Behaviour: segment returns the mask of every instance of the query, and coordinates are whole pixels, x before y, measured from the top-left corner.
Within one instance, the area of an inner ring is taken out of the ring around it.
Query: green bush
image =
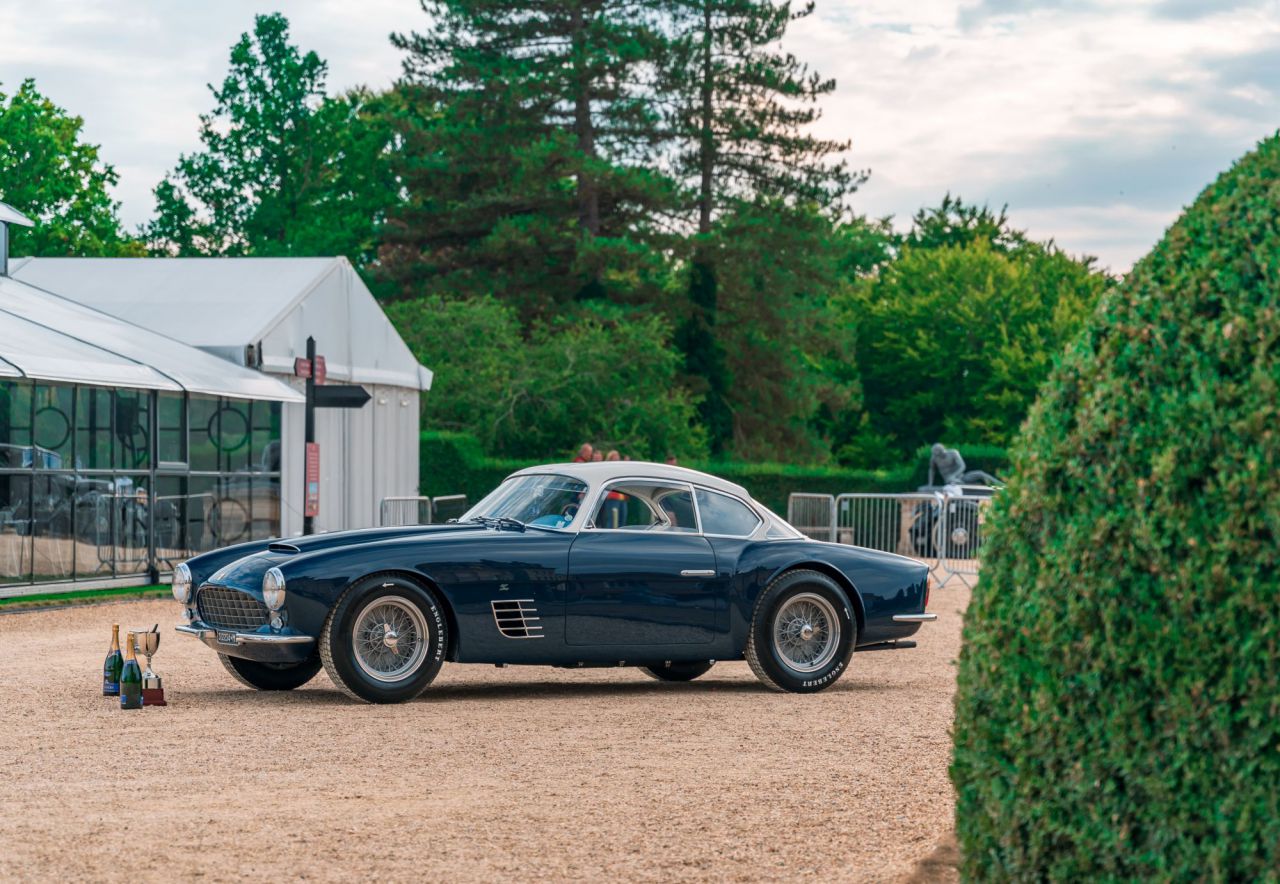
[[[690,462],[683,464],[743,485],[759,501],[785,517],[788,494],[796,492],[838,495],[849,492],[878,492],[889,493],[911,491],[925,482],[930,449],[922,448],[912,464],[892,470],[861,470],[841,468],[726,462]],[[472,503],[478,500],[512,472],[538,462],[533,461],[486,457],[477,439],[465,433],[434,431],[423,431],[420,445],[420,493],[429,496],[464,493]],[[1006,470],[1007,458],[1003,450],[989,446],[965,446],[960,447],[970,469],[983,469],[1000,475]]]
[[[1013,455],[1013,481],[995,506],[982,577],[966,619],[959,675],[952,776],[958,791],[957,824],[968,880],[1277,880],[1280,865],[1280,358],[1280,141],[1273,136],[1209,187],[1117,291],[1106,296],[1041,393]]]

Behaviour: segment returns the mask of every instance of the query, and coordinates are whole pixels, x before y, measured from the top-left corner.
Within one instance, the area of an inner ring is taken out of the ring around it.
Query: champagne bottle
[[[135,656],[135,642],[131,632],[126,642],[126,655],[119,679],[119,695],[122,709],[137,709],[142,708],[142,673]]]
[[[103,676],[103,696],[118,696],[120,692],[119,682],[124,662],[119,643],[119,624],[113,624],[111,647],[104,661]]]

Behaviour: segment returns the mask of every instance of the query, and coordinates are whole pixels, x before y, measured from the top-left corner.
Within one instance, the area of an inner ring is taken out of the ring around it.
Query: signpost
[[[308,337],[306,357],[295,359],[295,376],[305,378],[305,472],[303,534],[314,534],[314,519],[320,512],[320,449],[315,440],[315,408],[362,408],[371,398],[364,386],[343,384],[325,385],[327,370],[324,356],[316,356],[316,344],[313,337]]]

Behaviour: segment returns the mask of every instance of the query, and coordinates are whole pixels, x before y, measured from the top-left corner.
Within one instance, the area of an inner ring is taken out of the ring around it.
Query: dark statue
[[[967,470],[965,462],[957,449],[947,448],[940,443],[935,443],[932,447],[932,452],[929,467],[928,486],[935,486],[935,471],[941,480],[940,485],[965,485],[980,484],[992,486],[1001,484],[999,479],[981,470]]]

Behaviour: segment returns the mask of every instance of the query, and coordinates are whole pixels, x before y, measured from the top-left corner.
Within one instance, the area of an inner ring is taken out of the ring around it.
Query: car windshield
[[[514,519],[526,525],[551,528],[564,528],[573,523],[588,487],[584,482],[565,476],[544,474],[516,476],[508,479],[471,509],[462,517],[462,521],[477,519]]]

